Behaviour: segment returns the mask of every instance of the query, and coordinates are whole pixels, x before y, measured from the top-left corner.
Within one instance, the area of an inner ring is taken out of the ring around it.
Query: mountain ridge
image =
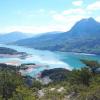
[[[67,32],[65,32],[57,34],[50,34],[50,35],[46,37],[43,35],[39,37],[34,38],[34,37],[30,39],[31,38],[27,39],[18,41],[13,44],[15,44],[24,46],[28,46],[36,49],[42,49],[53,50],[73,52],[77,52],[92,53],[100,54],[100,27],[100,23],[96,21],[92,18],[87,18],[89,19],[83,19],[79,21]]]
[[[17,41],[21,39],[24,39],[30,37],[25,33],[17,31],[13,31],[15,32],[5,33],[7,34],[1,34],[0,37],[0,43],[5,43]]]

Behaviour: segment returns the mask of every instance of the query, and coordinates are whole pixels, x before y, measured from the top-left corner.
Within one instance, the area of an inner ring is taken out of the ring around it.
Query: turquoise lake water
[[[100,62],[100,56],[98,55],[93,55],[81,53],[64,52],[59,52],[57,51],[53,52],[46,50],[38,50],[24,47],[20,46],[6,45],[4,45],[0,44],[0,47],[6,47],[14,49],[20,52],[25,52],[32,56],[30,56],[25,59],[15,58],[0,58],[0,63],[12,61],[20,61],[22,63],[34,63],[40,65],[39,67],[32,69],[30,69],[32,70],[28,72],[28,71],[24,73],[33,77],[37,75],[37,74],[45,69],[60,68],[72,69],[76,68],[77,69],[85,66],[80,60],[80,59],[95,60],[99,62]]]

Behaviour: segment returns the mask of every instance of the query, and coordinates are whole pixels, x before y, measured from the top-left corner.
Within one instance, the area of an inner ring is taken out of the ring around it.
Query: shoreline
[[[32,49],[40,51],[45,51],[56,52],[60,52],[69,53],[78,54],[91,55],[99,55],[100,57],[100,53],[92,53],[80,52],[76,52],[64,51],[53,50],[43,49],[36,49],[31,47],[18,45],[14,45],[17,47],[21,47],[25,48]],[[0,44],[0,46],[6,47],[6,44]],[[13,45],[8,45],[8,47],[11,46],[15,46]],[[11,47],[11,49],[12,49],[12,48]]]

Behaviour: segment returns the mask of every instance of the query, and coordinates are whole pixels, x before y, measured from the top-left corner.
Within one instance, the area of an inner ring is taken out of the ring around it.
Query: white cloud
[[[40,9],[36,11],[35,12],[31,11],[27,13],[25,13],[25,15],[30,16],[34,17],[32,16],[37,15],[35,16],[40,15],[43,13],[44,15],[48,15],[48,17],[50,17],[52,22],[50,23],[53,23],[49,25],[37,26],[31,26],[33,25],[27,26],[19,26],[21,25],[17,26],[9,26],[2,28],[1,27],[0,33],[3,32],[5,33],[6,32],[19,31],[27,33],[31,33],[36,34],[47,32],[54,31],[68,31],[75,23],[83,18],[87,18],[88,16],[87,11],[81,8],[77,8],[75,9],[71,9],[65,10],[61,12],[56,12],[58,11],[52,10],[47,12],[46,10],[42,9]],[[23,14],[20,12],[18,12],[18,14]]]
[[[96,19],[96,21],[100,22],[100,16],[98,16],[94,19]]]
[[[46,14],[46,10],[44,9],[39,9],[35,10],[25,11],[21,10],[15,11],[14,14],[21,17],[32,17],[41,15],[45,15]]]
[[[79,14],[77,15],[81,14],[85,14],[85,10],[81,8],[77,8],[75,9],[70,9],[63,11],[62,15],[63,14],[65,15],[74,14]]]
[[[88,4],[87,10],[100,10],[100,1],[96,1],[96,2],[89,5]]]
[[[40,26],[11,26],[2,28],[2,30],[0,30],[0,33],[6,33],[16,31],[25,32],[26,33],[30,33],[31,35],[31,33],[35,35],[38,34],[47,32],[56,31],[66,31],[66,29],[64,25],[60,25],[54,24],[56,25],[52,24],[54,25]]]
[[[86,18],[88,16],[80,15],[74,15],[66,16],[58,14],[59,15],[56,15],[52,17],[54,22],[56,23],[54,24],[53,24],[42,26],[11,26],[7,27],[9,26],[2,28],[1,27],[0,33],[7,33],[9,32],[18,31],[27,33],[31,33],[35,35],[38,34],[47,32],[56,31],[67,31],[71,29],[71,28],[75,23],[83,18]]]
[[[65,19],[66,25],[66,29],[69,30],[75,23],[84,18],[87,18],[87,16],[81,15],[73,15],[69,16],[66,16],[66,21]]]
[[[50,15],[55,14],[58,13],[54,10],[51,10],[50,12],[49,10],[49,14],[52,14]]]
[[[66,26],[66,31],[70,30],[71,27],[78,21],[84,18],[89,18],[91,13],[89,13],[91,12],[86,9],[84,9],[77,7],[79,8],[73,9],[68,9],[63,11],[59,13],[60,12],[57,12],[51,15],[51,16],[53,19],[55,23],[64,25],[65,28]]]
[[[64,16],[61,14],[55,14],[51,16],[53,17],[52,18],[57,21],[64,21],[65,20],[65,16]]]
[[[40,13],[44,13],[45,11],[45,9],[39,9],[38,12]]]
[[[67,31],[78,21],[84,18],[88,18],[90,16],[82,15],[73,15],[75,14],[71,15],[67,15],[67,16],[62,14],[59,14],[55,15],[52,17],[55,22],[56,20],[57,24],[63,24],[65,29],[66,26],[66,31]]]
[[[71,18],[72,22],[74,18],[75,21],[75,19],[78,20],[76,19],[80,20],[80,18],[87,17],[88,13],[86,12],[89,12],[81,8],[77,8],[75,9],[71,9],[65,10],[59,13],[57,12],[53,14],[52,13],[52,18],[56,21],[66,23],[67,20],[68,22]]]
[[[83,2],[82,0],[78,0],[71,3],[76,6],[80,6],[84,3]]]

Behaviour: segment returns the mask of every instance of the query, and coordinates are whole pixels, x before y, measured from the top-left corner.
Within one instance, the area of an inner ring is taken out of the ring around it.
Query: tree
[[[69,82],[72,84],[81,84],[89,86],[90,78],[91,78],[91,74],[88,69],[89,68],[83,68],[80,70],[72,70],[72,72],[70,72],[69,77]]]

